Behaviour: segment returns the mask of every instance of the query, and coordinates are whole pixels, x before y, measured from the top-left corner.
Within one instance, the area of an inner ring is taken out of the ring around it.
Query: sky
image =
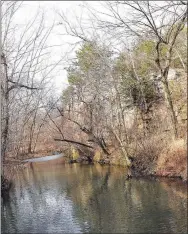
[[[22,26],[27,25],[27,22],[34,18],[37,13],[39,9],[45,13],[45,21],[46,27],[50,27],[55,20],[55,26],[52,31],[48,39],[48,45],[56,46],[51,48],[51,55],[49,59],[53,60],[53,62],[63,59],[55,71],[54,69],[52,82],[55,87],[56,93],[61,93],[63,89],[68,86],[67,75],[65,68],[71,63],[71,59],[75,59],[75,50],[78,49],[79,44],[74,48],[74,44],[82,40],[71,36],[65,35],[65,29],[63,25],[59,25],[60,21],[60,16],[57,14],[63,12],[67,17],[69,22],[75,26],[82,18],[82,25],[84,25],[84,33],[91,37],[95,36],[99,40],[106,43],[112,47],[116,49],[116,53],[120,48],[119,38],[116,43],[113,41],[116,37],[108,39],[105,31],[101,32],[97,31],[94,32],[91,28],[95,27],[95,21],[92,21],[89,14],[92,13],[87,10],[86,6],[88,5],[94,9],[98,11],[103,13],[107,13],[106,8],[102,5],[106,3],[103,1],[23,1],[22,5],[16,13],[14,20],[14,24],[19,25],[19,31]],[[101,15],[101,19],[106,20],[110,20],[107,15]],[[123,8],[123,14],[126,13]]]
[[[14,23],[19,25],[23,25],[34,17],[37,12],[39,8],[45,12],[45,20],[46,26],[52,25],[54,20],[59,23],[59,17],[57,13],[62,11],[66,13],[70,20],[74,22],[75,17],[84,13],[80,6],[84,3],[81,1],[24,1],[21,8],[20,8],[16,14],[14,19]],[[64,57],[67,52],[71,50],[73,44],[79,40],[70,36],[61,35],[63,31],[63,27],[60,25],[56,25],[50,36],[48,40],[48,45],[60,45],[62,46],[57,46],[51,49],[52,57],[53,61],[58,61],[59,59]],[[67,75],[65,68],[67,66],[66,62],[62,61],[61,65],[54,71],[54,76],[52,81],[55,87],[57,93],[63,92],[61,91],[68,86]],[[97,6],[98,2],[93,1],[93,2],[89,3],[94,6]],[[74,50],[72,53],[68,53],[69,57],[70,58],[74,56]],[[69,46],[71,42],[71,47]]]
[[[67,17],[69,22],[75,26],[76,25],[76,21],[82,18],[82,22],[84,26],[84,32],[88,35],[92,34],[90,29],[88,27],[88,22],[90,25],[93,23],[89,17],[88,10],[83,6],[89,5],[99,11],[103,13],[107,13],[105,7],[103,7],[104,1],[23,1],[22,6],[18,11],[15,16],[14,23],[19,25],[20,27],[25,24],[30,20],[36,15],[39,8],[44,11],[45,15],[45,22],[47,27],[51,26],[55,20],[56,24],[48,40],[48,45],[57,45],[51,48],[51,55],[49,59],[56,61],[62,60],[60,64],[53,73],[53,77],[52,81],[55,86],[57,93],[63,92],[61,91],[68,86],[67,75],[65,68],[69,65],[67,62],[69,58],[69,64],[75,56],[75,51],[78,47],[71,50],[75,44],[80,40],[77,38],[65,35],[65,31],[63,26],[57,24],[61,22],[58,13],[64,12]],[[118,38],[116,42],[107,39],[104,31],[102,35],[100,31],[100,36],[105,43],[113,44],[112,48],[120,52],[122,48],[120,45],[120,39],[124,44],[128,44],[128,39],[123,37],[122,39]],[[127,16],[125,8],[121,9],[120,7],[119,11],[125,16]],[[103,15],[101,19],[105,20],[109,20],[108,15]],[[122,37],[122,34],[119,36]]]

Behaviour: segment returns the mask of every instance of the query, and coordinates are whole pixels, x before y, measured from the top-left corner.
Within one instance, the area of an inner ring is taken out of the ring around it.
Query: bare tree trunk
[[[166,77],[164,77],[163,82],[164,87],[165,91],[166,97],[168,104],[171,116],[172,123],[173,127],[173,130],[175,138],[179,137],[178,136],[178,132],[177,125],[178,124],[176,115],[174,110],[174,106],[172,100],[171,93],[170,91],[168,82]]]
[[[126,161],[127,165],[127,167],[130,167],[131,166],[131,162],[129,158],[128,157],[128,153],[126,149],[126,147],[124,147],[123,143],[119,137],[115,132],[115,130],[114,132],[111,128],[112,132],[119,143],[120,146],[124,157]]]
[[[175,49],[175,51],[177,54],[179,58],[181,63],[184,70],[186,70],[186,68],[185,63],[184,63],[180,53],[179,53],[177,49]]]
[[[1,149],[2,161],[4,165],[5,160],[7,145],[8,141],[9,123],[9,98],[8,81],[8,75],[6,59],[4,53],[1,57],[2,61],[2,63],[4,66],[4,73],[5,71],[4,78],[4,87],[0,87],[4,90],[2,90],[4,98],[3,97],[4,101],[3,99],[4,110],[2,114],[1,112],[1,117],[3,118],[2,125],[4,126],[1,126],[2,130],[2,142]]]
[[[36,122],[36,119],[38,108],[37,108],[34,115],[32,123],[30,128],[29,137],[28,152],[28,153],[32,153],[32,144],[33,140],[34,130]]]

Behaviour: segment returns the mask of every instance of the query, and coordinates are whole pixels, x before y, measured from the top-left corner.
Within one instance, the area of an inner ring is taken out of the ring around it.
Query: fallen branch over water
[[[94,148],[92,146],[79,142],[65,139],[56,139],[56,138],[53,140],[58,141],[62,141],[70,143],[76,144],[90,148]]]

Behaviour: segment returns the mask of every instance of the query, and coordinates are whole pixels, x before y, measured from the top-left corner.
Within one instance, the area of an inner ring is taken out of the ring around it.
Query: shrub
[[[180,176],[185,180],[187,180],[187,161],[186,144],[184,140],[182,139],[177,139],[179,140],[174,140],[163,150],[159,156],[156,166],[156,171],[157,175],[164,176],[178,177]]]

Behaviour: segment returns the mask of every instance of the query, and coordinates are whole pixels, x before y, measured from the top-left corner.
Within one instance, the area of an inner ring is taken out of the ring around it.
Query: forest
[[[18,24],[15,19],[19,16],[20,9],[24,9],[24,3],[20,1],[1,1],[1,23],[2,27],[1,38],[1,137],[2,177],[11,178],[15,171],[10,168],[16,168],[22,165],[22,160],[43,155],[51,155],[55,152],[61,152],[73,162],[93,161],[102,164],[115,165],[128,168],[130,175],[143,175],[173,177],[180,177],[187,182],[187,155],[186,151],[187,137],[187,1],[100,1],[101,7],[96,8],[88,2],[81,2],[79,13],[72,18],[67,12],[62,9],[54,10],[55,19],[49,24],[44,10],[40,7],[36,14],[32,14],[28,21]],[[53,82],[57,74],[61,77],[63,84],[63,74],[65,74],[68,84],[58,94]],[[66,51],[50,39],[55,30],[57,38],[64,43],[65,38],[72,38]],[[62,52],[59,58],[55,57],[58,50]]]

